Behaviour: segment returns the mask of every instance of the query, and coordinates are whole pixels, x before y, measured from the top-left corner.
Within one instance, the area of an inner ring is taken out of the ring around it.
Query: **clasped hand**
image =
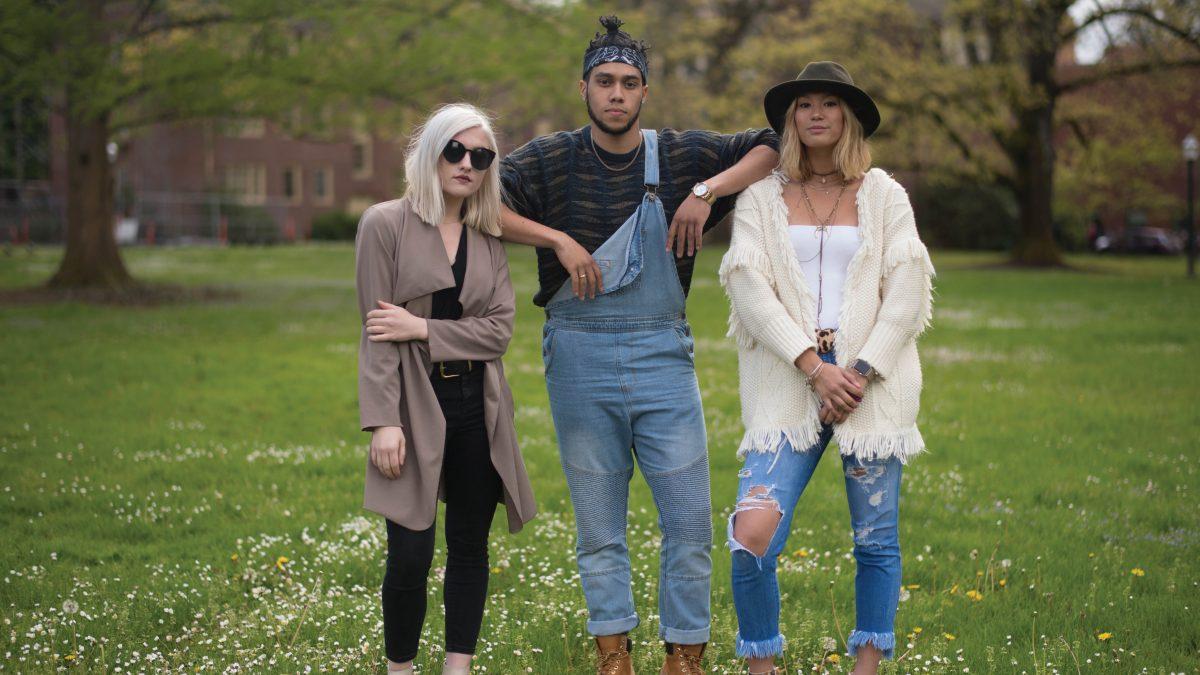
[[[426,320],[415,316],[401,307],[379,300],[379,308],[368,312],[365,326],[368,334],[368,339],[373,342],[392,341],[398,342],[428,339],[428,325]]]
[[[867,382],[866,378],[856,372],[846,369],[834,367],[825,367],[820,369],[814,379],[813,386],[822,402],[819,412],[819,417],[822,424],[839,424],[845,421],[861,402],[864,394]]]

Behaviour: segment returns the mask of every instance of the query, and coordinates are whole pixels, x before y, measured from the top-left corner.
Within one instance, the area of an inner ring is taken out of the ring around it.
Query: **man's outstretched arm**
[[[501,223],[502,227],[501,240],[554,250],[560,263],[569,274],[573,293],[580,299],[593,299],[598,292],[603,292],[603,284],[602,273],[592,257],[583,247],[566,233],[546,226],[524,217],[511,210],[507,205],[502,205]]]
[[[718,198],[740,192],[752,184],[766,177],[779,163],[779,153],[768,145],[757,145],[749,150],[741,159],[727,169],[708,179],[703,181]],[[691,193],[676,210],[668,232],[667,250],[674,248],[677,257],[692,256],[700,250],[703,236],[703,228],[713,208],[702,199]]]

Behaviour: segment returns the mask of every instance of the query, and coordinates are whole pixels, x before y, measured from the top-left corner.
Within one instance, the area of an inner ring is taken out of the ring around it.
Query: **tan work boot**
[[[632,642],[626,633],[607,636],[597,636],[595,640],[598,654],[597,669],[597,675],[634,675],[631,656]]]
[[[695,645],[684,645],[669,643],[665,643],[667,656],[659,675],[703,675],[702,657],[706,647],[706,643]]]

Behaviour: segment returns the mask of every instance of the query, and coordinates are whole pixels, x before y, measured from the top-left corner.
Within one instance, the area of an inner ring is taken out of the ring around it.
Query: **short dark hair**
[[[599,48],[609,46],[634,49],[643,53],[652,48],[642,40],[636,40],[630,35],[620,29],[624,22],[616,16],[603,16],[599,20],[603,27],[608,30],[604,33],[597,32],[589,44],[588,51]]]

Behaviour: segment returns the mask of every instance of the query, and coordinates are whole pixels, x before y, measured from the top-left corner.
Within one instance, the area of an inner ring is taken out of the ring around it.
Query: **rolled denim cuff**
[[[767,658],[781,654],[784,648],[785,640],[783,635],[779,634],[772,638],[765,640],[749,641],[742,638],[739,631],[736,638],[735,654],[738,658]]]
[[[893,659],[896,635],[892,632],[882,633],[854,630],[848,640],[848,652],[851,657],[855,656],[859,647],[869,645],[879,650],[882,654],[884,659]]]
[[[706,627],[699,629],[682,630],[669,627],[660,627],[660,636],[663,640],[674,644],[691,645],[706,643],[710,640],[710,628]]]
[[[631,616],[619,619],[600,621],[594,621],[589,619],[587,623],[587,631],[594,636],[604,636],[628,633],[638,626],[639,622],[639,617],[635,614]]]

